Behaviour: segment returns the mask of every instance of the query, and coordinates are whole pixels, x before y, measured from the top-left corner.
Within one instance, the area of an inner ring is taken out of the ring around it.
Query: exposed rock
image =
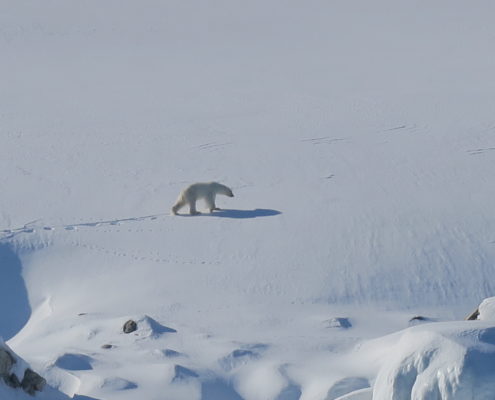
[[[477,320],[479,315],[479,310],[478,308],[475,310],[464,319],[466,320]]]
[[[124,325],[123,328],[123,332],[127,334],[131,333],[137,330],[137,324],[136,322],[132,320],[128,320]]]
[[[9,374],[12,367],[15,363],[16,361],[12,355],[6,350],[2,348],[0,348],[0,375],[1,377],[5,376]]]
[[[109,344],[105,344],[100,347],[103,349],[110,349],[114,347],[113,345]]]
[[[22,387],[28,394],[33,395],[38,391],[42,391],[47,381],[38,374],[29,368],[28,367],[25,371],[21,384]]]
[[[14,389],[18,389],[19,394],[13,396],[16,398],[25,398],[25,396],[20,393],[23,392],[28,394],[33,397],[37,392],[41,392],[47,384],[46,380],[27,366],[27,364],[12,351],[0,338],[0,386],[4,386],[5,385]],[[57,399],[68,398],[61,393],[56,391],[52,388],[49,388],[49,393],[55,395]],[[22,381],[20,378],[17,374],[22,374]],[[0,393],[4,393],[3,389],[0,387]]]
[[[338,328],[347,329],[352,327],[352,325],[348,318],[342,317],[336,317],[325,321],[324,322],[327,328]]]
[[[21,385],[21,383],[16,375],[12,373],[12,374],[4,376],[3,379],[7,386],[8,385],[10,387],[15,389],[20,387]]]
[[[420,324],[422,323],[435,322],[439,321],[437,319],[426,317],[420,315],[412,317],[409,321],[410,326]]]

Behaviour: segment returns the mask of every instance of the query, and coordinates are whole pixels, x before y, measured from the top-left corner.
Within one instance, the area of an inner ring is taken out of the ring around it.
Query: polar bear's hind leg
[[[188,195],[184,197],[186,197],[186,201],[189,205],[190,211],[190,215],[196,215],[201,213],[197,211],[196,206],[196,202],[197,198],[196,194],[190,193],[188,193]]]
[[[172,213],[175,215],[177,215],[177,213],[182,207],[186,205],[186,202],[181,196],[173,206],[172,209]]]

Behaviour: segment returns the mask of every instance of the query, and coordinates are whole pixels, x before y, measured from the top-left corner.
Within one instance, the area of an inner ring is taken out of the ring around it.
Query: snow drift
[[[488,323],[465,321],[428,324],[410,328],[403,332],[388,338],[389,342],[384,354],[383,364],[376,378],[373,390],[373,399],[410,400],[492,400],[495,392],[495,325]]]

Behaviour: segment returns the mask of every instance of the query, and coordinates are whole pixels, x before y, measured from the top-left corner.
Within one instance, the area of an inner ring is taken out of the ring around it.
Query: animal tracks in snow
[[[415,133],[421,130],[423,130],[428,127],[426,126],[422,126],[414,123],[412,124],[403,124],[391,127],[391,128],[386,129],[382,130],[382,132],[389,133]]]
[[[215,151],[219,150],[224,147],[232,145],[234,143],[228,142],[208,142],[210,143],[205,143],[194,147],[194,149],[204,151]]]
[[[57,229],[63,229],[67,231],[74,231],[82,227],[94,228],[104,226],[116,226],[128,222],[135,222],[149,220],[153,221],[158,219],[160,217],[170,216],[164,212],[160,214],[150,215],[138,217],[133,217],[120,219],[85,222],[73,224],[50,226],[41,226],[37,227],[35,224],[41,220],[32,221],[19,228],[0,230],[0,240],[6,240],[11,239],[20,234],[33,233],[38,229],[45,231],[53,231]]]
[[[487,152],[495,151],[495,147],[489,147],[487,148],[481,148],[469,150],[467,150],[468,154],[473,155],[478,155],[483,154]]]
[[[220,264],[220,261],[212,260],[214,261],[209,261],[193,259],[183,259],[169,256],[165,257],[161,256],[158,252],[151,252],[144,254],[137,252],[130,251],[127,249],[110,249],[106,247],[95,244],[90,244],[72,240],[71,245],[107,255],[129,259],[136,261],[142,261],[163,264],[197,265],[216,265]]]
[[[332,144],[336,142],[344,141],[347,139],[341,138],[334,138],[327,136],[322,137],[310,138],[305,139],[301,139],[301,142],[306,142],[310,143],[314,145],[328,144]]]

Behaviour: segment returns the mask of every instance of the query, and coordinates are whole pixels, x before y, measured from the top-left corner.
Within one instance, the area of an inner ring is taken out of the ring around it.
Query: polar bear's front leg
[[[211,195],[205,198],[206,202],[208,208],[211,214],[214,210],[220,210],[220,208],[216,207],[215,202],[215,196],[213,195]]]

